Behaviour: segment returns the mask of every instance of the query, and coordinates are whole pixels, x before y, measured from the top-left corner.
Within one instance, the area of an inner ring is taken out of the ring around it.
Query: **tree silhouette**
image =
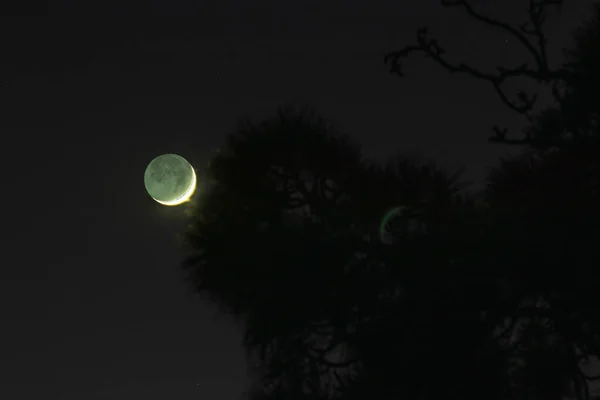
[[[504,66],[498,67],[496,72],[486,72],[474,67],[461,63],[456,64],[448,61],[445,55],[446,51],[436,38],[431,38],[427,27],[419,29],[417,33],[417,44],[404,47],[403,49],[386,54],[384,61],[389,67],[391,72],[401,77],[405,76],[402,67],[401,60],[415,53],[423,53],[451,73],[457,73],[466,74],[490,83],[505,106],[527,118],[530,122],[534,121],[533,111],[537,100],[537,95],[521,91],[516,94],[516,99],[506,93],[503,87],[511,79],[522,77],[531,79],[540,84],[551,86],[554,99],[559,103],[564,100],[564,87],[575,84],[575,72],[566,65],[553,70],[549,64],[547,53],[547,38],[543,28],[550,8],[559,7],[563,4],[565,0],[528,0],[528,20],[515,27],[509,24],[482,14],[466,0],[441,0],[443,7],[463,9],[473,19],[494,29],[503,31],[508,35],[512,37],[528,51],[533,61],[533,66],[527,61],[517,66]],[[506,137],[507,130],[494,125],[494,134],[489,141],[510,144],[541,144],[542,139],[527,135],[521,139],[510,139]]]
[[[571,78],[562,89],[562,94],[555,105],[544,110],[535,117],[532,125],[525,130],[527,136],[535,139],[537,143],[536,149],[540,151],[559,148],[571,150],[579,150],[599,147],[600,139],[598,132],[598,114],[600,110],[600,103],[596,95],[600,89],[600,80],[598,73],[600,66],[600,58],[598,54],[600,47],[600,4],[594,4],[591,11],[591,19],[574,32],[574,44],[573,48],[565,50],[563,68],[570,73]]]
[[[513,387],[524,397],[561,398],[568,395],[583,399],[588,398],[588,383],[600,378],[586,375],[581,364],[600,357],[600,321],[595,311],[600,305],[600,297],[593,278],[600,260],[594,250],[599,238],[600,219],[598,210],[600,169],[598,123],[598,73],[600,65],[600,6],[595,5],[592,19],[575,32],[573,49],[565,51],[565,61],[559,69],[553,70],[549,67],[546,55],[546,39],[542,28],[549,7],[562,5],[562,0],[529,0],[529,23],[515,27],[482,15],[469,2],[446,0],[441,5],[448,7],[462,7],[471,17],[492,27],[499,28],[514,37],[528,49],[534,61],[534,68],[527,64],[512,68],[501,67],[496,74],[486,73],[466,65],[449,63],[441,46],[422,29],[417,34],[417,44],[387,55],[385,60],[394,72],[403,76],[399,62],[401,58],[416,52],[424,53],[450,72],[464,73],[491,83],[505,105],[526,117],[530,123],[525,129],[524,139],[507,139],[505,130],[495,127],[496,135],[489,140],[498,143],[528,145],[528,151],[504,161],[489,174],[486,201],[491,234],[505,253],[496,260],[505,265],[502,279],[507,285],[506,298],[512,299],[512,312],[506,315],[514,343],[511,347],[511,358],[518,361],[519,368],[512,367],[510,374]],[[501,88],[505,81],[516,76],[527,77],[551,86],[556,105],[534,114],[535,95],[519,93],[516,103]]]
[[[513,320],[520,328],[515,333],[515,356],[523,359],[524,367],[516,382],[529,385],[537,379],[539,390],[548,389],[561,398],[569,393],[582,400],[588,397],[588,383],[599,378],[586,375],[584,362],[597,361],[600,354],[600,320],[596,311],[600,305],[600,298],[595,278],[600,260],[595,250],[599,239],[600,215],[597,205],[599,200],[598,193],[591,185],[597,186],[598,174],[598,159],[581,158],[582,152],[561,151],[548,154],[530,153],[505,161],[490,173],[487,198],[490,214],[495,215],[494,229],[504,238],[500,243],[511,259],[506,261],[506,280],[512,282],[513,292],[519,303]],[[539,393],[539,397],[549,398],[552,393]],[[558,387],[550,388],[547,382],[554,382]]]
[[[260,122],[242,121],[206,170],[209,185],[194,209],[186,235],[190,254],[185,263],[191,285],[245,325],[245,342],[255,379],[248,396],[254,400],[295,399],[323,399],[472,398],[556,400],[566,397],[588,400],[588,382],[600,377],[589,376],[584,364],[600,357],[600,294],[594,277],[600,258],[595,249],[600,236],[598,147],[593,145],[597,101],[584,83],[595,76],[598,24],[594,20],[578,32],[574,49],[558,71],[548,67],[542,26],[547,8],[562,1],[530,1],[529,24],[514,28],[479,14],[467,1],[442,1],[446,7],[461,7],[479,21],[506,30],[532,51],[535,67],[503,68],[495,75],[447,62],[439,45],[420,30],[417,44],[387,57],[395,72],[402,74],[397,60],[413,52],[423,52],[451,71],[466,73],[491,83],[507,106],[529,118],[525,139],[507,139],[499,128],[493,142],[528,145],[528,150],[490,170],[483,203],[464,193],[459,171],[450,174],[430,162],[398,156],[381,165],[364,160],[359,147],[320,116],[309,110],[280,109],[275,117]],[[502,91],[502,83],[513,76],[524,76],[552,85],[557,105],[537,114],[533,112],[534,95],[523,94],[514,102]]]
[[[257,377],[257,384],[252,393],[253,398],[355,398],[362,389],[374,394],[377,385],[385,381],[382,391],[417,393],[425,383],[425,376],[411,382],[408,376],[403,380],[382,373],[394,346],[403,353],[402,372],[416,377],[423,373],[427,358],[454,348],[448,342],[428,343],[426,337],[441,336],[439,327],[450,318],[440,319],[434,304],[443,304],[441,298],[433,300],[435,293],[446,285],[455,285],[452,297],[467,290],[483,290],[453,279],[452,269],[463,268],[470,263],[466,248],[478,235],[477,211],[470,199],[461,193],[460,171],[449,175],[430,163],[396,156],[382,166],[363,160],[358,147],[313,112],[282,109],[275,118],[256,123],[245,121],[211,163],[206,173],[212,182],[195,209],[187,239],[193,253],[185,263],[191,281],[198,290],[244,323],[246,330],[245,343]],[[411,207],[412,216],[428,227],[426,233],[397,228],[392,234],[403,236],[392,247],[379,241],[380,222],[388,210],[399,205]],[[493,329],[473,321],[472,335],[480,340],[477,330]],[[409,325],[396,326],[399,312]],[[391,335],[393,326],[406,340]],[[442,283],[433,285],[432,275],[437,275]],[[455,334],[465,343],[470,335]],[[416,306],[425,301],[425,312]],[[419,330],[422,321],[432,324]]]

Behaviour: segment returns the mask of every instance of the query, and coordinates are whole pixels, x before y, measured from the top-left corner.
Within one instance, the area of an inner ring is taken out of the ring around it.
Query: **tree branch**
[[[467,13],[476,20],[484,23],[488,25],[496,27],[506,32],[517,39],[531,53],[535,60],[537,67],[541,70],[547,70],[547,60],[545,56],[545,38],[541,30],[540,18],[543,14],[545,5],[537,4],[536,1],[530,0],[528,8],[530,19],[534,26],[533,30],[527,27],[527,22],[521,25],[519,30],[508,24],[482,15],[475,11],[473,7],[465,0],[442,0],[441,4],[446,7],[455,7],[460,6],[464,7]],[[538,44],[543,43],[540,49],[536,49],[525,35],[533,35],[539,38]]]
[[[549,6],[560,6],[565,0],[529,0],[528,14],[529,20],[516,28],[506,23],[483,15],[476,11],[467,0],[440,0],[443,7],[463,7],[468,15],[474,19],[488,25],[499,29],[516,38],[534,58],[535,70],[527,64],[509,68],[505,67],[499,67],[497,73],[487,73],[463,63],[457,64],[450,63],[444,56],[446,52],[436,39],[428,37],[428,28],[422,28],[417,31],[417,45],[407,46],[399,51],[391,52],[385,55],[384,62],[389,66],[390,72],[401,77],[405,76],[400,63],[400,59],[419,52],[434,60],[445,69],[451,73],[463,73],[490,83],[501,100],[506,106],[525,117],[532,123],[531,112],[537,100],[537,95],[523,92],[517,93],[517,101],[510,100],[501,86],[510,78],[521,77],[529,78],[543,84],[553,84],[552,92],[557,101],[562,101],[558,82],[567,82],[571,77],[570,72],[563,68],[554,71],[549,68],[547,57],[547,39],[542,29],[546,16],[546,11]],[[490,141],[511,144],[525,144],[530,142],[521,140],[517,141],[505,139],[505,129],[503,135],[498,134],[501,130],[494,129],[496,134]]]

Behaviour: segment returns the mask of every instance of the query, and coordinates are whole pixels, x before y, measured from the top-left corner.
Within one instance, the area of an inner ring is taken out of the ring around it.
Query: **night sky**
[[[240,399],[247,381],[239,326],[198,299],[184,283],[179,264],[185,254],[178,248],[175,236],[183,232],[185,207],[162,207],[149,198],[142,183],[146,164],[158,154],[172,152],[183,155],[200,171],[242,117],[268,117],[282,104],[309,104],[362,144],[367,157],[382,159],[397,151],[419,152],[451,166],[465,164],[468,178],[480,185],[486,169],[510,149],[486,142],[495,122],[516,130],[524,121],[506,109],[488,84],[448,73],[417,55],[406,63],[407,78],[401,79],[389,74],[383,63],[383,54],[415,42],[415,31],[427,23],[453,57],[484,67],[522,61],[523,51],[505,35],[470,21],[461,11],[441,7],[438,0],[302,1],[222,0],[198,4],[173,0],[123,11],[118,18],[109,1],[99,10],[76,8],[67,1],[54,5],[48,18],[1,20],[1,128],[3,156],[3,257],[0,286],[1,349],[0,354],[0,397],[13,400],[47,398],[65,400],[197,399],[228,400]],[[560,61],[560,47],[568,42],[568,32],[578,25],[592,1],[569,0],[561,17],[549,24],[553,60]],[[478,2],[499,5],[480,9],[507,21],[520,22],[526,1]],[[170,18],[130,18],[131,13],[152,11]]]

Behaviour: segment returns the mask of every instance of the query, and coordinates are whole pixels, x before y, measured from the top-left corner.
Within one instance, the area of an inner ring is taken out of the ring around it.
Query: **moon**
[[[403,206],[399,206],[391,209],[384,215],[380,223],[379,232],[380,240],[385,244],[393,244],[396,240],[396,236],[400,231],[406,234],[414,235],[425,234],[428,232],[427,226],[422,222],[419,221],[418,216],[411,208]],[[393,227],[394,222],[397,218],[401,226]]]
[[[184,158],[176,154],[162,154],[151,161],[146,168],[144,176],[144,181],[145,187],[149,195],[157,202],[166,206],[172,206],[179,205],[189,200],[196,188],[196,174],[190,163]]]
[[[402,215],[403,211],[407,208],[403,206],[398,206],[400,207],[395,207],[387,211],[380,222],[379,231],[380,240],[385,244],[391,244],[394,242],[394,238],[392,234],[388,230],[388,225],[390,224],[391,220]]]

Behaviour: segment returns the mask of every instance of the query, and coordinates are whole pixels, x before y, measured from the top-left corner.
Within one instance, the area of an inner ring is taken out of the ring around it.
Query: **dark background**
[[[239,399],[246,385],[246,372],[238,327],[210,306],[199,301],[183,283],[179,265],[183,255],[174,237],[183,230],[185,207],[162,207],[150,200],[143,187],[143,172],[150,159],[165,152],[182,154],[200,171],[233,128],[237,117],[268,117],[280,104],[310,104],[363,145],[366,156],[381,159],[397,151],[421,152],[450,166],[465,164],[468,178],[481,187],[486,168],[510,149],[487,143],[491,125],[497,122],[514,129],[525,123],[502,105],[490,86],[466,77],[449,75],[429,61],[416,57],[407,64],[408,78],[400,79],[387,73],[382,55],[414,41],[417,28],[428,23],[455,59],[490,68],[500,63],[520,63],[525,53],[505,35],[470,21],[461,11],[443,9],[437,0],[305,1],[197,1],[131,2],[125,10],[115,1],[96,6],[65,1],[52,3],[49,17],[1,19],[2,70],[1,103],[3,261],[0,276],[1,326],[0,397],[14,400],[38,398],[78,399]],[[560,48],[568,42],[568,33],[581,22],[592,1],[570,1],[548,25],[553,60],[560,62]],[[489,14],[513,22],[521,22],[526,1],[479,2]],[[158,19],[140,14],[169,15]]]

